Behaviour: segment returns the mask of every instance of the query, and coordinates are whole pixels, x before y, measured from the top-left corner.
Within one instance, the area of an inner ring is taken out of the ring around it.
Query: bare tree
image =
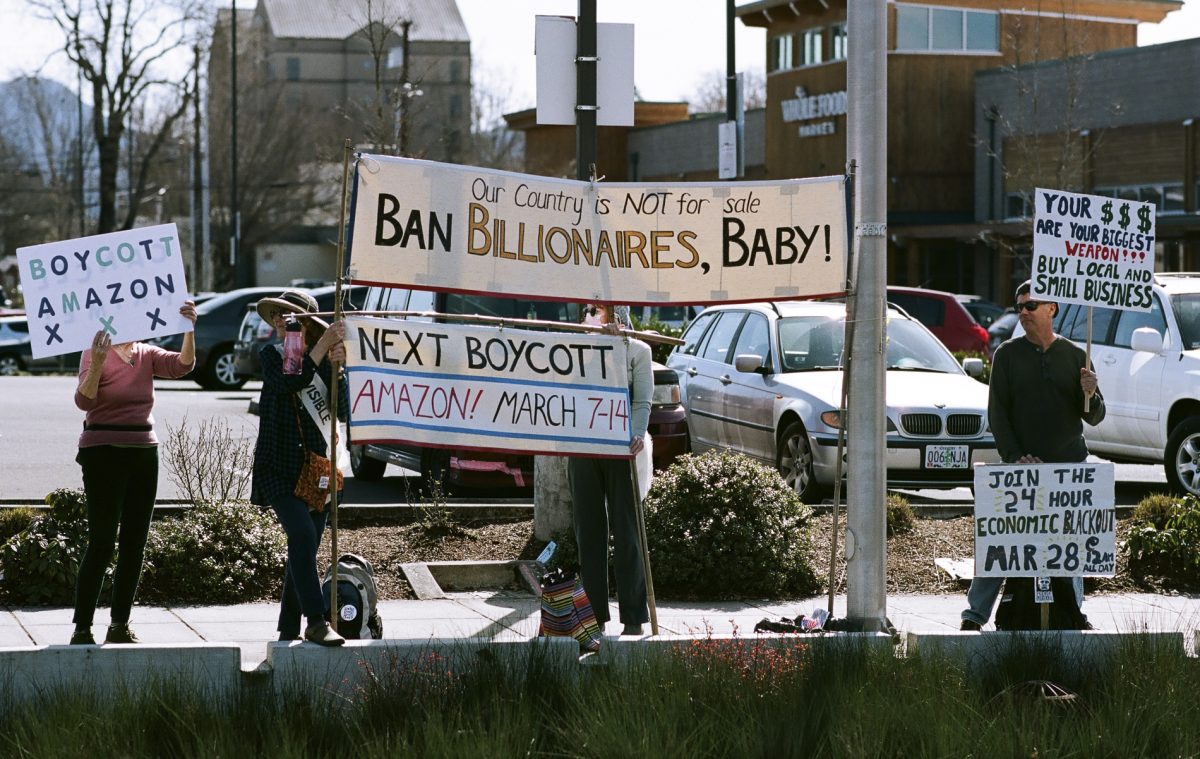
[[[472,104],[471,140],[463,160],[469,165],[515,171],[521,171],[521,152],[523,148],[523,134],[508,128],[502,116],[511,108],[512,94],[512,82],[476,65],[472,67],[471,96]]]
[[[723,112],[726,108],[727,80],[726,74],[718,70],[713,70],[704,74],[698,81],[694,93],[688,100],[692,113],[702,113]],[[766,107],[766,83],[765,74],[759,70],[742,71],[743,104],[745,109]]]
[[[122,150],[132,113],[157,91],[163,97],[155,104],[161,109],[143,149],[127,170],[129,177],[129,209],[119,228],[131,227],[146,189],[146,175],[153,160],[194,96],[191,74],[168,76],[163,59],[176,47],[190,49],[193,24],[201,19],[206,5],[198,0],[29,0],[32,5],[59,27],[63,37],[63,50],[90,86],[92,98],[92,130],[98,153],[99,209],[97,231],[101,233],[118,229],[116,202]]]

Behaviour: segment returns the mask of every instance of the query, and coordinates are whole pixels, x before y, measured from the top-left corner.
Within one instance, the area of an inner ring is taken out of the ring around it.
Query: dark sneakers
[[[90,629],[76,629],[73,633],[70,639],[70,645],[94,645],[96,644]]]
[[[136,644],[140,642],[130,627],[128,623],[110,625],[107,631],[105,642],[107,644]]]
[[[324,646],[340,646],[345,643],[345,639],[333,630],[331,626],[325,622],[319,622],[307,626],[304,633],[305,640]]]
[[[981,625],[973,620],[963,619],[960,626],[960,631],[981,631]]]

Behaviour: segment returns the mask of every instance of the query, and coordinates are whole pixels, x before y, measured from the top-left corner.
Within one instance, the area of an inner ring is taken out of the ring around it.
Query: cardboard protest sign
[[[1035,192],[1034,252],[1031,298],[1138,311],[1151,311],[1154,262],[1155,219],[1153,204],[1038,188]]]
[[[648,305],[788,299],[844,291],[847,259],[845,183],[843,176],[769,182],[648,184],[589,183],[370,154],[357,166],[350,248],[350,278],[361,283],[554,300],[592,301]]]
[[[178,312],[188,297],[178,233],[173,223],[21,248],[17,250],[19,274],[25,300],[33,357],[40,358],[89,349],[97,330],[107,330],[115,344],[191,331],[193,325]]]
[[[364,317],[346,317],[346,338],[350,399],[350,436],[353,443],[394,442],[517,453],[627,457],[630,440],[627,353],[624,339],[610,336],[529,331],[485,326],[445,324]]]
[[[1110,462],[987,466],[975,468],[975,577],[1113,576],[1115,572],[1116,538],[1115,531],[1114,467]]]

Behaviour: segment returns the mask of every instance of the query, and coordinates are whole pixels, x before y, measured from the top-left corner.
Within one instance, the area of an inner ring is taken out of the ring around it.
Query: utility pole
[[[204,229],[202,224],[203,206],[202,147],[200,80],[201,52],[200,46],[197,42],[194,46],[194,70],[193,131],[192,168],[193,172],[191,236],[192,246],[192,269],[190,279],[192,292],[198,292],[204,289],[200,284],[203,274]]]
[[[576,66],[577,80],[576,124],[577,130],[577,179],[590,182],[596,160],[597,144],[597,0],[579,0],[578,5]]]
[[[77,167],[76,176],[78,191],[78,233],[81,238],[85,235],[86,204],[84,161],[84,134],[82,88],[82,67],[77,65],[77,122],[78,126],[77,143]]]
[[[848,160],[857,161],[855,238],[857,255],[853,257],[854,313],[849,316],[856,321],[851,348],[854,382],[850,390],[848,421],[847,556],[847,617],[864,631],[880,631],[886,628],[886,580],[885,377],[884,349],[885,329],[887,181],[887,139],[886,0],[858,0],[848,4]]]
[[[231,179],[230,202],[230,254],[229,263],[233,270],[234,287],[239,288],[247,286],[246,268],[240,248],[240,212],[238,194],[238,99],[237,76],[237,11],[236,0],[232,0],[231,5],[231,127]]]

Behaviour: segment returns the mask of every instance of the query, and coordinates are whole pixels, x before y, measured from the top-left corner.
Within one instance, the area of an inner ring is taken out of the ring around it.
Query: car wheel
[[[810,503],[819,492],[814,472],[812,450],[803,425],[798,420],[789,424],[780,436],[777,443],[776,465],[788,486],[798,493],[802,501]]]
[[[235,390],[241,387],[247,380],[237,374],[235,364],[235,356],[232,347],[226,346],[214,351],[202,373],[197,380],[201,387],[212,390]]]
[[[443,497],[449,495],[453,492],[453,487],[450,482],[450,452],[446,450],[429,448],[423,450],[421,460],[421,474],[426,492],[431,494],[436,488]]]
[[[355,478],[366,481],[376,481],[382,478],[386,468],[387,462],[369,457],[365,454],[365,446],[359,445],[349,445],[349,451],[352,471]]]
[[[1175,493],[1183,495],[1189,494],[1200,495],[1200,415],[1187,418],[1176,426],[1169,436],[1164,457],[1164,466],[1168,484]]]
[[[0,376],[10,376],[18,374],[22,368],[20,359],[15,356],[4,356],[0,358]]]

